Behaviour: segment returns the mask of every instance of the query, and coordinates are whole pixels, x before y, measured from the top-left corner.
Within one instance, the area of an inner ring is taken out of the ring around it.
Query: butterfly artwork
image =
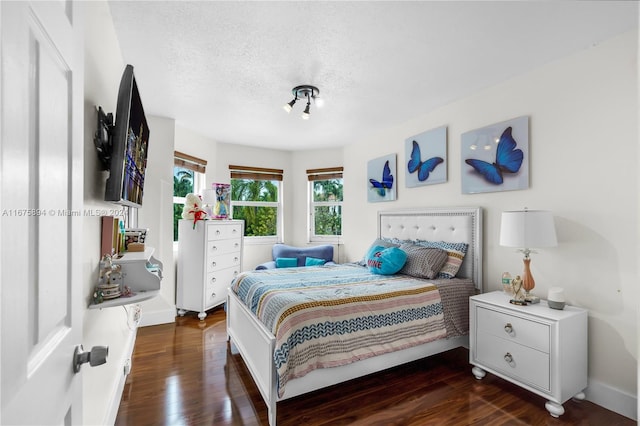
[[[528,168],[525,160],[528,152],[528,117],[522,117],[467,133],[462,135],[462,152],[467,154],[463,166],[462,178],[463,193],[489,192],[519,189],[526,189],[528,185]]]
[[[405,171],[405,181],[407,187],[414,187],[431,184],[446,182],[447,175],[446,166],[446,149],[447,127],[440,127],[414,136],[405,140],[407,164]]]
[[[368,197],[368,201],[372,202],[381,201],[394,201],[396,192],[394,184],[395,162],[395,155],[391,155],[369,161],[368,166],[368,178],[369,184]]]

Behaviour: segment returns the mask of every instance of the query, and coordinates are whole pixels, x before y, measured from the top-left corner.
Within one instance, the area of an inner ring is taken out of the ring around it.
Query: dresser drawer
[[[548,325],[478,306],[477,309],[477,332],[487,334],[535,349],[542,352],[549,353],[550,349],[550,329]]]
[[[476,344],[476,356],[478,362],[493,369],[497,372],[513,378],[546,392],[550,392],[550,359],[549,354],[491,334],[479,332]]]
[[[207,242],[207,256],[215,256],[235,252],[239,252],[241,247],[241,240],[238,238],[231,239],[217,240],[212,240]]]
[[[235,267],[239,268],[240,262],[240,253],[238,252],[219,255],[209,255],[207,259],[207,271],[211,272],[228,268]]]
[[[241,232],[242,224],[228,224],[220,223],[215,221],[211,221],[207,225],[207,238],[209,241],[221,239],[238,238],[242,237]]]
[[[239,271],[237,268],[228,268],[207,274],[207,278],[205,290],[205,306],[210,306],[221,303],[226,299],[229,286],[234,278],[238,275]]]

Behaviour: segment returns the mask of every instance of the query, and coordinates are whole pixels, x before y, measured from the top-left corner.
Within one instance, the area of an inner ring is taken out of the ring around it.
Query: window
[[[272,243],[281,241],[282,217],[281,198],[283,170],[230,165],[231,182],[231,209],[233,219],[240,219],[245,221],[244,236],[249,237],[247,241]]]
[[[334,167],[336,168],[314,169],[307,170],[307,174],[309,183],[309,241],[337,242],[341,235],[342,221],[343,187],[342,167]]]
[[[174,164],[173,179],[174,183],[173,202],[173,212],[174,210],[173,221],[174,241],[178,241],[178,220],[182,219],[182,213],[186,195],[190,193],[200,193],[204,186],[205,172],[207,161],[176,151],[174,153]]]

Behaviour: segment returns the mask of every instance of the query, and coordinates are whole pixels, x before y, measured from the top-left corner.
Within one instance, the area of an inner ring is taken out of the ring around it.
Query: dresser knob
[[[216,278],[214,277],[211,278],[211,283],[215,283],[216,282]]]
[[[504,329],[506,333],[511,334],[513,331],[513,327],[511,323],[507,323],[504,327]]]
[[[507,352],[504,356],[504,360],[508,363],[512,363],[513,361],[513,356],[509,353]]]
[[[211,264],[212,267],[215,267],[217,264],[214,260]]]
[[[221,233],[222,232],[218,229],[217,231],[216,229],[216,235],[220,235]]]
[[[234,262],[236,262],[240,259],[238,257],[234,257]]]
[[[217,246],[213,245],[215,246],[212,246],[211,250],[214,251],[218,250],[217,249]]]

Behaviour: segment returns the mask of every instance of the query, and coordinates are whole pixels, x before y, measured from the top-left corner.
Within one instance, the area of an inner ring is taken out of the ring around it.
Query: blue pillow
[[[297,267],[297,258],[276,258],[276,268],[280,268]]]
[[[374,246],[369,251],[366,257],[367,267],[369,271],[375,274],[386,275],[391,275],[397,273],[404,265],[407,259],[407,254],[402,250],[396,247],[391,247],[385,248],[381,246]]]
[[[323,265],[327,262],[325,261],[327,260],[318,258],[310,257],[306,257],[305,262],[305,266],[316,266]]]

